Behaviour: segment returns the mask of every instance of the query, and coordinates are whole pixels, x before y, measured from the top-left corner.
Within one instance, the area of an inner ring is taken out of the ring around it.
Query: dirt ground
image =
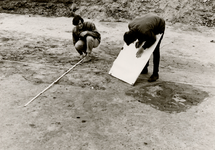
[[[149,74],[145,75],[140,75],[135,85],[131,86],[107,74],[123,45],[122,37],[127,28],[128,22],[100,22],[93,20],[102,36],[102,41],[99,47],[93,50],[94,59],[88,63],[82,63],[76,67],[51,88],[26,107],[24,105],[80,60],[72,44],[71,33],[72,27],[71,18],[59,17],[45,17],[29,15],[16,15],[0,13],[0,111],[0,150],[7,150],[108,150],[207,150],[215,150],[215,144],[215,74],[215,28],[178,24],[167,24],[166,32],[161,45],[160,80],[149,84],[146,79],[152,74],[152,59],[150,59]]]

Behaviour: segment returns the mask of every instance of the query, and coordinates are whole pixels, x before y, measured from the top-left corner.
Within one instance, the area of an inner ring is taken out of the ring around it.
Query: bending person
[[[155,43],[157,34],[162,34],[162,35],[153,53],[153,73],[148,80],[150,82],[156,81],[159,77],[158,71],[159,72],[160,52],[160,44],[164,34],[165,28],[165,20],[161,18],[156,15],[152,14],[148,14],[144,16],[139,18],[136,18],[129,23],[128,28],[129,26],[129,31],[124,34],[124,40],[127,45],[129,45],[135,41],[138,40],[136,44],[135,43],[136,48],[139,48],[142,43],[145,42],[143,46],[138,51],[136,54],[136,57],[141,57],[142,54],[144,50],[145,49],[150,47]],[[147,74],[148,72],[149,60],[146,65],[142,71],[141,74]]]

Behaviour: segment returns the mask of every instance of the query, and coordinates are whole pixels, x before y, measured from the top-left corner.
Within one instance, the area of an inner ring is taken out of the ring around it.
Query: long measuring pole
[[[57,79],[42,91],[33,98],[27,103],[23,106],[25,107],[31,103],[32,102],[38,97],[46,91],[51,87],[57,82],[65,75],[68,73],[79,64],[84,60],[84,58],[82,59],[68,70]]]

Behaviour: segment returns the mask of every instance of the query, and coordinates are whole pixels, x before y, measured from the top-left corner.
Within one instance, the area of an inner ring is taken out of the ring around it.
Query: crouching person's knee
[[[91,36],[87,36],[87,42],[89,47],[96,48],[99,44],[99,43],[98,39],[96,39]]]
[[[91,36],[87,36],[86,38],[87,42],[93,42],[94,40],[95,39]]]
[[[75,47],[76,50],[80,51],[84,51],[85,49],[85,43],[83,41],[79,40],[80,41],[76,42]]]

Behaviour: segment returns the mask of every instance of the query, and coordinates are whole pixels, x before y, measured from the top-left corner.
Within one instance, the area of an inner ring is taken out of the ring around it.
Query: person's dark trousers
[[[164,34],[165,33],[163,33],[155,49],[153,53],[153,74],[156,75],[158,74],[159,70],[160,55],[160,44],[163,38]],[[142,73],[145,72],[147,72],[148,69],[147,68],[149,65],[149,60],[142,71]]]

